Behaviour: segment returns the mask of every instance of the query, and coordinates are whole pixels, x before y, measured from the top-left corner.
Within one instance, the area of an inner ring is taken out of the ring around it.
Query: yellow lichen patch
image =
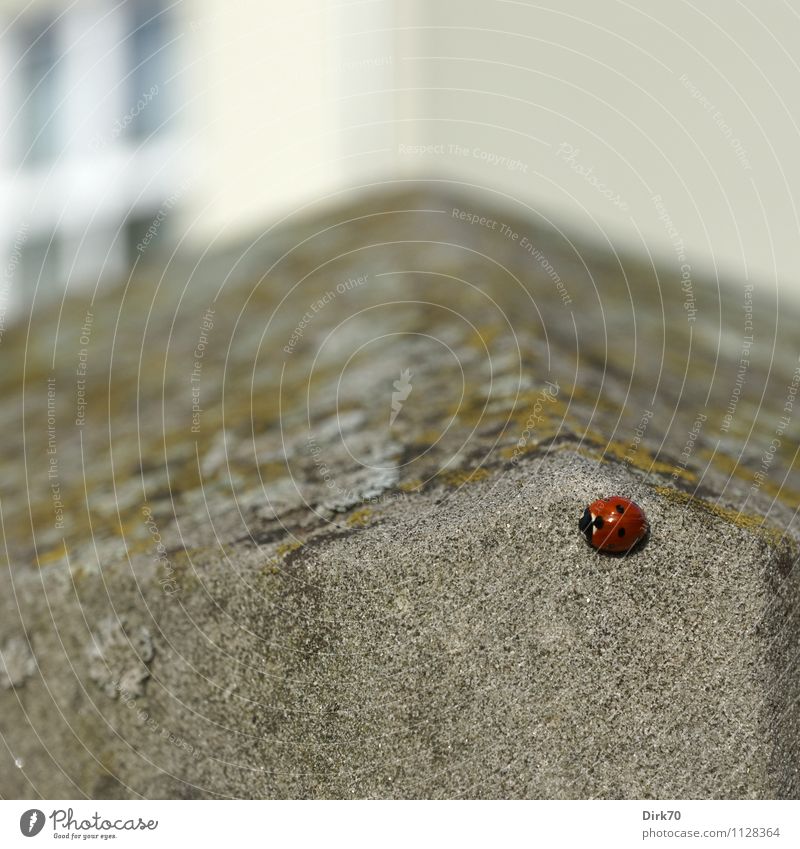
[[[363,508],[356,511],[349,516],[346,521],[349,526],[356,527],[363,527],[368,524],[370,518],[373,514],[373,511],[369,508]]]
[[[497,338],[500,333],[500,327],[496,325],[479,326],[468,338],[468,344],[482,352],[484,352],[489,349],[493,341]]]
[[[430,428],[421,431],[415,438],[415,445],[429,446],[437,442],[442,437],[442,432],[440,429]]]
[[[671,463],[664,462],[656,458],[640,445],[632,452],[630,446],[620,442],[613,441],[607,444],[605,451],[616,459],[627,462],[644,471],[668,475],[676,474],[687,481],[693,482],[697,480],[697,475],[692,471],[678,467]]]
[[[290,473],[287,461],[273,461],[262,462],[258,466],[259,478],[266,484],[285,477]]]
[[[589,444],[586,449],[586,454],[606,462],[613,460],[628,464],[632,467],[650,473],[665,475],[675,475],[689,482],[696,482],[698,478],[696,474],[690,470],[677,467],[672,463],[664,462],[655,457],[640,444],[633,450],[630,444],[615,440],[604,440],[603,436],[596,431],[586,430],[583,435],[584,440]]]
[[[170,473],[168,495],[172,495],[176,493],[191,491],[200,487],[203,481],[195,459],[190,460],[192,461],[185,462],[176,468],[170,467]]]
[[[757,470],[737,462],[727,455],[719,452],[715,453],[708,449],[698,449],[698,456],[711,461],[712,466],[716,469],[753,485],[756,481]],[[759,490],[781,501],[787,505],[794,507],[800,502],[800,491],[791,488],[783,484],[774,482],[764,478],[758,485]]]
[[[54,548],[49,550],[38,556],[37,562],[39,566],[43,566],[66,559],[66,550],[63,542]]]
[[[461,423],[472,425],[476,425],[479,423],[487,423],[503,417],[497,415],[493,416],[487,414],[486,409],[488,401],[488,396],[475,394],[464,398],[455,403],[450,404],[445,407],[443,414],[451,418],[456,416]]]
[[[152,543],[148,540],[141,540],[134,542],[126,541],[126,547],[128,555],[131,556],[151,551],[153,547]]]
[[[530,408],[522,408],[509,417],[509,424],[513,424],[520,435],[526,431],[535,432],[548,429],[552,430],[557,429],[563,420],[563,414],[549,404],[546,408],[541,408],[530,412]]]
[[[405,492],[420,492],[422,488],[422,481],[418,479],[411,479],[401,483],[397,487],[398,490]]]
[[[779,528],[766,523],[764,517],[754,514],[739,511],[707,501],[695,495],[667,486],[657,486],[653,489],[660,495],[671,502],[685,505],[690,503],[699,509],[723,519],[729,523],[755,534],[769,545],[776,547],[781,544],[788,544],[796,548],[796,542]]]
[[[576,435],[581,439],[598,447],[603,448],[608,444],[608,439],[601,432],[588,428],[582,428],[576,431]]]
[[[583,410],[594,409],[598,412],[604,411],[619,415],[619,404],[602,394],[598,393],[597,386],[587,389],[577,386],[569,388],[561,384],[558,399],[564,406],[574,408],[579,407]]]
[[[703,447],[699,447],[696,453],[698,458],[710,461],[714,468],[728,475],[736,477],[743,480],[752,479],[753,472],[733,458],[726,454]]]
[[[139,536],[144,537],[146,534],[146,529],[142,521],[140,513],[138,509],[130,509],[121,514],[120,519],[110,522],[110,529],[113,534],[122,538],[128,539],[133,536]]]
[[[648,467],[648,471],[666,475],[675,475],[689,482],[696,482],[698,478],[697,474],[690,470],[675,466],[674,464],[666,463],[653,459],[651,463]]]
[[[781,501],[788,506],[796,507],[800,500],[800,491],[784,486],[779,483],[774,483],[770,481],[765,481],[761,486],[762,490]]]
[[[299,541],[294,541],[279,545],[274,556],[269,558],[265,563],[263,567],[263,572],[268,575],[278,575],[283,573],[283,569],[281,564],[286,555],[303,547],[304,543]]]
[[[288,543],[284,543],[278,546],[275,554],[279,557],[283,557],[289,553],[298,549],[302,547],[303,543],[299,541],[295,541]]]
[[[490,473],[484,468],[480,467],[473,470],[455,470],[440,472],[438,477],[441,482],[448,486],[460,486],[465,484],[479,481],[488,477]]]

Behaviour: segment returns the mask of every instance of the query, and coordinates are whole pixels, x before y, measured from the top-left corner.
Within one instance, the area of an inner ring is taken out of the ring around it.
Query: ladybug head
[[[591,542],[594,527],[592,514],[587,506],[579,522],[579,530],[585,534],[587,541]]]
[[[593,534],[595,529],[599,530],[603,528],[605,523],[603,517],[598,513],[594,512],[587,506],[579,522],[579,530],[584,533],[588,542],[592,544]],[[590,506],[596,508],[601,505],[605,508],[605,502],[599,501]]]

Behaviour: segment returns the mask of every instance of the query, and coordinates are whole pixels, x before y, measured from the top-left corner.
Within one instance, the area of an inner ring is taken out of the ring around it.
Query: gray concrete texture
[[[799,705],[797,500],[794,313],[768,290],[693,278],[688,292],[677,269],[660,268],[589,241],[569,240],[530,209],[513,208],[488,195],[405,185],[364,194],[305,213],[227,253],[178,258],[88,302],[78,297],[7,334],[1,344],[20,366],[1,378],[7,439],[0,495],[5,556],[0,613],[0,792],[4,797],[183,798],[239,797],[797,798]],[[576,526],[586,503],[612,493],[636,499],[651,520],[650,538],[626,556],[606,556],[589,547]],[[78,362],[86,361],[86,423],[76,424]],[[743,339],[753,334],[744,381],[737,385]],[[534,252],[480,217],[525,235]]]

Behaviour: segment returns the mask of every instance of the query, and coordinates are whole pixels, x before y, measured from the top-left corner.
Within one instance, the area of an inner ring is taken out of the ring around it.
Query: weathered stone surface
[[[1,374],[7,429],[0,494],[7,568],[2,575],[0,724],[8,761],[0,772],[3,796],[279,796],[785,797],[798,795],[798,581],[794,519],[798,495],[795,312],[768,291],[694,280],[683,289],[679,273],[566,239],[528,211],[503,208],[490,198],[404,188],[305,215],[228,254],[173,262],[162,277],[136,276],[125,288],[37,314],[33,325],[5,334],[0,353],[23,366]],[[610,491],[634,497],[653,523],[649,542],[626,558],[599,556],[576,531],[583,505]],[[454,207],[506,224],[515,234],[459,219]]]
[[[0,686],[6,689],[20,686],[36,672],[36,662],[28,642],[24,637],[11,636],[6,642],[0,655]]]

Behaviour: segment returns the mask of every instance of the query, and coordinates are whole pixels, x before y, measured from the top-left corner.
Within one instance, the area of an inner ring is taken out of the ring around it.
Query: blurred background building
[[[177,85],[170,79],[177,70],[179,34],[175,21],[159,2],[147,0],[120,4],[105,0],[87,0],[70,5],[47,2],[3,4],[5,15],[0,47],[2,134],[0,140],[2,237],[6,251],[6,267],[15,269],[8,296],[12,309],[64,291],[65,285],[93,285],[99,280],[121,277],[136,257],[136,246],[150,226],[156,212],[183,179],[178,151],[185,137]]]
[[[796,90],[800,69],[792,50],[800,31],[800,17],[790,6],[705,0],[696,4],[624,3],[613,0],[566,0],[552,7],[514,0],[435,2],[420,0],[297,0],[293,3],[209,0],[0,0],[0,251],[4,270],[0,300],[4,315],[19,315],[33,303],[126,276],[131,268],[180,243],[202,249],[255,237],[276,217],[354,185],[421,176],[481,188],[589,237],[691,264],[692,269],[794,289],[800,249],[796,187],[800,182]]]

